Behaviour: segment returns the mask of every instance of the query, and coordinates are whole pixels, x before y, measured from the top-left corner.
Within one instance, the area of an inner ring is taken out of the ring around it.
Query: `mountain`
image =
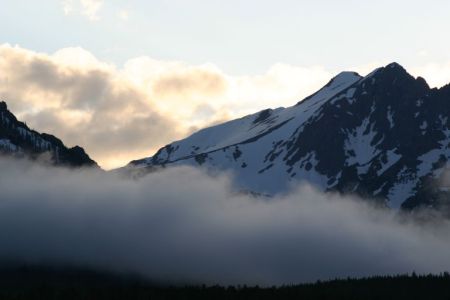
[[[22,122],[18,121],[16,117],[9,111],[5,102],[0,101],[0,154],[18,157],[26,157],[34,160],[39,159],[48,161],[52,164],[73,167],[98,167],[97,163],[90,158],[85,152],[83,148],[76,146],[72,148],[67,148],[62,141],[52,135],[42,133],[42,134],[30,129],[27,125]]]
[[[267,109],[251,115],[198,131],[185,139],[174,142],[162,148],[151,157],[131,162],[125,169],[134,172],[146,172],[155,168],[182,165],[200,166],[212,170],[222,170],[234,173],[236,186],[243,190],[272,195],[285,192],[294,182],[308,182],[323,191],[334,191],[346,194],[353,194],[382,203],[394,208],[439,207],[450,202],[448,183],[443,178],[449,174],[450,142],[450,85],[431,89],[422,77],[414,78],[399,64],[393,63],[375,70],[364,78],[353,72],[340,73],[316,93],[288,108]]]

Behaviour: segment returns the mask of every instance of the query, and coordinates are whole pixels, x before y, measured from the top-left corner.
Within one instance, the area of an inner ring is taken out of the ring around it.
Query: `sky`
[[[293,105],[325,84],[340,71],[353,70],[365,75],[377,67],[396,61],[403,65],[412,75],[424,77],[432,87],[439,87],[450,82],[450,40],[444,37],[450,28],[450,2],[445,0],[352,1],[236,0],[151,0],[72,0],[10,1],[0,0],[0,97],[18,117],[36,130],[51,133],[61,138],[68,146],[81,145],[102,167],[109,169],[122,166],[131,160],[152,155],[159,147],[186,136],[198,129],[264,109]]]

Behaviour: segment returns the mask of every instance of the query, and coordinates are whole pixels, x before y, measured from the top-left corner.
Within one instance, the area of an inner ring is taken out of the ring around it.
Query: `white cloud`
[[[99,163],[108,168],[122,165],[132,159],[150,154],[160,146],[180,136],[185,130],[169,115],[162,115],[156,108],[153,101],[147,93],[124,76],[114,66],[99,62],[87,52],[79,48],[70,48],[59,51],[54,55],[40,54],[17,47],[2,45],[0,49],[0,97],[6,101],[13,113],[37,130],[52,133],[59,137],[70,146],[77,144],[83,146]]]
[[[325,84],[334,74],[320,66],[302,67],[297,67],[279,63],[271,67],[264,74],[249,76],[233,76],[225,73],[212,63],[192,66],[182,62],[157,60],[146,57],[139,57],[128,61],[124,66],[124,71],[127,77],[147,90],[154,98],[164,100],[156,102],[160,110],[174,115],[185,122],[186,126],[191,126],[196,128],[204,126],[208,122],[204,119],[200,121],[192,116],[201,107],[207,106],[216,112],[210,114],[209,123],[226,118],[238,117],[270,107],[290,106],[312,93]]]
[[[101,19],[98,14],[104,3],[104,0],[63,0],[62,2],[64,14],[67,15],[71,14],[75,12],[79,13],[87,17],[89,20],[94,21]]]
[[[272,67],[264,74],[256,76],[232,76],[226,74],[213,64],[191,65],[182,62],[157,60],[147,57],[131,59],[121,68],[101,61],[83,48],[64,48],[50,55],[2,44],[0,48],[0,97],[7,101],[13,113],[37,130],[54,134],[71,146],[76,144],[84,147],[89,154],[105,168],[120,167],[134,159],[152,155],[158,148],[195,130],[211,124],[242,116],[269,107],[293,104],[328,81],[331,74],[320,67],[302,68],[279,64]]]
[[[293,105],[325,84],[337,73],[320,66],[302,67],[279,63],[274,65],[262,74],[249,76],[235,76],[225,73],[212,63],[193,65],[182,62],[158,60],[147,57],[140,57],[128,60],[122,67],[101,61],[89,52],[79,47],[65,48],[49,55],[7,45],[0,45],[0,97],[7,101],[13,112],[37,130],[55,134],[70,145],[78,144],[86,148],[87,152],[105,168],[122,166],[131,160],[151,155],[160,147],[203,127],[268,108]],[[415,75],[423,75],[432,86],[440,86],[450,81],[450,64],[431,63],[416,67],[404,66]],[[376,62],[352,68],[364,75],[388,62]]]
[[[90,20],[98,20],[99,18],[98,13],[103,4],[103,0],[80,0],[82,7],[83,11],[82,9],[83,14],[87,16]]]
[[[446,62],[429,62],[422,65],[412,67],[411,72],[416,76],[420,76],[426,79],[430,86],[435,87],[441,87],[445,85],[450,83],[450,61]]]
[[[150,155],[160,147],[206,125],[241,116],[266,107],[292,104],[327,81],[331,75],[320,67],[298,68],[280,64],[273,67],[265,74],[257,76],[237,77],[225,74],[213,64],[191,65],[180,62],[155,60],[146,56],[130,60],[121,68],[101,61],[83,48],[66,48],[49,55],[3,44],[0,48],[0,96],[7,101],[12,111],[37,130],[53,133],[70,145],[78,144],[86,148],[87,152],[105,168],[122,166],[131,160]]]

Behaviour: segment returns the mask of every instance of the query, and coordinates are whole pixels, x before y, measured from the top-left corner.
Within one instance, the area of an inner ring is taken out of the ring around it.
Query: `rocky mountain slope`
[[[61,140],[51,135],[43,133],[42,134],[30,129],[25,123],[18,121],[16,117],[8,110],[6,103],[2,101],[0,104],[0,154],[18,157],[26,157],[35,160],[41,160],[54,165],[60,165],[72,167],[82,167],[86,166],[93,167],[98,167],[95,161],[90,158],[81,147],[77,146],[68,149]]]
[[[380,202],[392,207],[409,209],[420,206],[437,207],[449,202],[448,174],[450,167],[450,85],[437,89],[431,89],[423,78],[414,78],[399,64],[393,63],[376,70],[364,77],[352,72],[344,72],[338,75],[319,91],[289,108],[268,109],[239,119],[201,130],[185,139],[167,145],[151,157],[131,162],[125,169],[131,171],[145,172],[161,166],[187,165],[200,166],[212,170],[226,171],[234,173],[235,183],[239,189],[272,195],[285,192],[295,183],[306,182],[323,191],[335,191],[347,194],[354,194]]]

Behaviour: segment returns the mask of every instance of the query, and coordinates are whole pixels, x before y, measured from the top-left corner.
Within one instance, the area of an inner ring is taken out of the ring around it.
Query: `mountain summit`
[[[162,148],[152,157],[131,162],[125,169],[144,172],[159,166],[193,165],[210,169],[231,171],[235,176],[235,184],[241,189],[272,195],[285,192],[293,182],[308,182],[323,191],[335,191],[346,194],[354,194],[380,202],[392,207],[410,209],[421,206],[436,207],[448,203],[449,193],[443,179],[449,170],[450,144],[450,86],[432,90],[423,78],[414,78],[399,64],[393,63],[375,70],[364,78],[353,72],[342,72],[317,92],[289,108],[269,109],[196,132],[187,138],[170,144]]]
[[[6,103],[0,100],[0,154],[18,157],[26,157],[32,159],[44,159],[54,165],[59,165],[73,167],[82,167],[86,166],[93,167],[99,167],[85,152],[84,149],[78,146],[71,148],[67,148],[62,141],[52,135],[42,133],[42,134],[30,129],[25,123],[18,121],[16,117],[9,111]]]

